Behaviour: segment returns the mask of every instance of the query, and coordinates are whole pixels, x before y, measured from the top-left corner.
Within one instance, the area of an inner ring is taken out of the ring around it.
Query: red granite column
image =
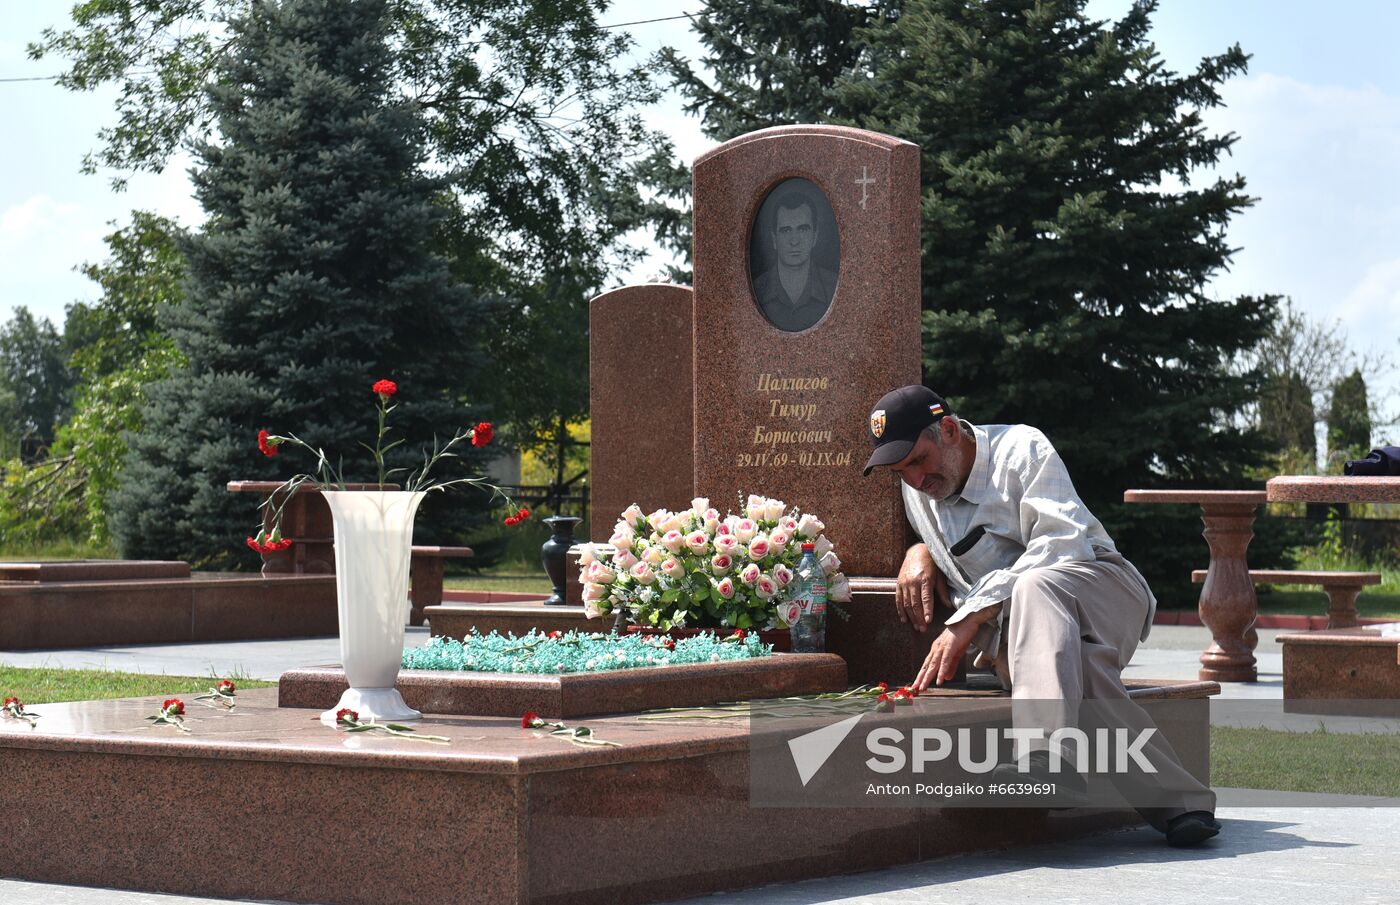
[[[1257,504],[1202,501],[1204,536],[1210,548],[1211,557],[1198,608],[1201,619],[1212,632],[1213,642],[1201,656],[1200,679],[1214,681],[1257,681],[1257,665],[1247,635],[1252,633],[1257,614],[1257,600],[1253,584],[1248,573],[1246,550],[1253,536],[1253,526]]]

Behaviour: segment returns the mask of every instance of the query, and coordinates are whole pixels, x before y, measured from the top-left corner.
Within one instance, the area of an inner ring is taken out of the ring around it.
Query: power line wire
[[[673,21],[681,19],[694,19],[696,14],[686,13],[675,16],[611,24],[597,26],[601,29],[608,29],[626,27],[634,25],[648,24],[660,22]]]

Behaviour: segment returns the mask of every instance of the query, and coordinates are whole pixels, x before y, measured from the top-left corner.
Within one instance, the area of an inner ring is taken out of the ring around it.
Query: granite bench
[[[1395,717],[1400,711],[1400,638],[1394,624],[1279,634],[1275,640],[1282,646],[1284,712],[1323,713]]]
[[[445,558],[471,558],[475,553],[468,547],[423,546],[413,545],[410,563],[410,596],[411,600],[410,625],[419,626],[424,624],[426,606],[440,606],[443,600],[444,562]]]
[[[1355,601],[1364,586],[1380,584],[1382,575],[1375,572],[1257,570],[1249,570],[1249,577],[1254,584],[1316,585],[1321,587],[1329,599],[1327,629],[1354,627],[1359,624],[1359,616]],[[1203,583],[1206,576],[1206,570],[1193,570],[1192,583]]]

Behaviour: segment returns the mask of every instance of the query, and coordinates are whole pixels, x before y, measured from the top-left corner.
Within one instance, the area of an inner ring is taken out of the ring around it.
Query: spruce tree
[[[854,125],[910,140],[921,147],[924,378],[976,422],[1026,422],[1044,429],[1064,455],[1083,497],[1159,587],[1184,585],[1182,569],[1203,557],[1197,513],[1122,505],[1124,489],[1157,486],[1236,487],[1266,449],[1255,433],[1238,427],[1240,410],[1255,397],[1258,375],[1233,373],[1228,364],[1264,336],[1277,309],[1274,297],[1216,300],[1204,288],[1232,255],[1225,234],[1229,219],[1251,203],[1240,175],[1200,180],[1198,170],[1220,163],[1236,136],[1209,134],[1201,114],[1220,103],[1219,85],[1246,68],[1247,56],[1235,45],[1183,75],[1166,70],[1147,37],[1154,3],[1140,2],[1118,23],[1089,21],[1082,0],[898,0],[859,9],[843,20],[847,38],[807,20],[778,43],[768,18],[743,14],[761,5],[752,0],[711,0],[699,29],[714,55],[713,89],[690,92],[714,138],[750,125],[730,98],[768,84],[843,43],[860,51],[830,84],[798,81],[785,117],[763,111],[773,122],[802,120]],[[734,45],[756,50],[750,64],[735,65]],[[1276,552],[1262,536],[1252,550],[1265,562]],[[705,22],[725,24],[717,41]]]
[[[186,242],[189,276],[184,302],[166,311],[165,325],[189,363],[152,387],[114,505],[113,529],[123,556],[186,558],[200,565],[253,564],[240,541],[257,520],[252,499],[225,491],[230,479],[279,479],[313,467],[290,451],[273,460],[259,454],[255,440],[259,428],[290,431],[330,452],[350,480],[373,480],[369,453],[358,444],[372,441],[375,427],[373,380],[389,377],[401,387],[393,423],[410,442],[399,450],[399,464],[413,464],[419,444],[477,421],[462,399],[482,368],[476,331],[479,305],[472,294],[452,281],[446,262],[432,252],[438,215],[437,185],[422,174],[422,123],[415,110],[393,92],[382,0],[285,0],[251,5],[231,26],[233,35],[208,99],[220,138],[194,145],[196,195],[209,216],[204,228]],[[482,507],[482,500],[456,495],[450,508]]]
[[[700,118],[702,133],[720,143],[759,129],[801,123],[830,123],[838,120],[837,82],[858,64],[862,51],[855,34],[893,0],[856,7],[840,0],[711,0],[692,25],[707,49],[702,73],[695,64],[668,47],[660,54],[664,69],[685,99],[684,111]],[[672,280],[689,283],[692,277],[689,267],[692,237],[690,218],[691,170],[687,163],[675,160],[669,145],[639,162],[633,170],[637,179],[649,185],[654,193],[638,218],[649,222],[659,244],[683,258],[683,266],[670,268]]]
[[[860,61],[860,45],[853,38],[857,28],[870,22],[875,8],[858,7],[836,0],[748,0],[744,2],[710,2],[693,27],[709,51],[704,61],[713,76],[710,82],[672,49],[662,53],[668,70],[686,98],[685,111],[700,117],[704,135],[721,142],[765,127],[828,121],[837,102],[834,86]]]

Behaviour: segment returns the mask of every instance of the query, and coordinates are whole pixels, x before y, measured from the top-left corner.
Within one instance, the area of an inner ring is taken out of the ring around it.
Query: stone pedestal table
[[[1200,505],[1205,527],[1203,533],[1210,550],[1210,561],[1197,608],[1202,621],[1212,632],[1213,642],[1201,656],[1200,680],[1220,682],[1257,681],[1257,668],[1253,650],[1257,640],[1254,624],[1258,614],[1257,601],[1246,558],[1246,550],[1252,538],[1256,510],[1269,499],[1264,491],[1191,490],[1127,490],[1123,496],[1126,503],[1191,504]]]
[[[1266,492],[1268,502],[1373,503],[1400,503],[1400,476],[1299,476],[1287,475],[1273,478],[1266,483]]]

